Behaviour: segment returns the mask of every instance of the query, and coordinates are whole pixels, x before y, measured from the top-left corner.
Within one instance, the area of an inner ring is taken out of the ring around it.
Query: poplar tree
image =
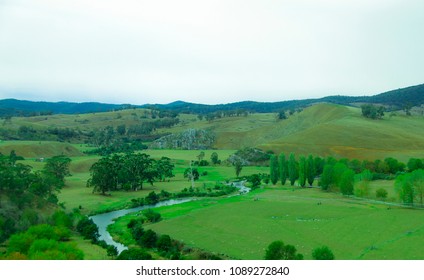
[[[279,172],[278,167],[278,163],[277,158],[275,155],[271,155],[270,160],[270,179],[273,185],[275,185],[278,181],[279,177],[278,174]]]
[[[284,153],[281,153],[278,158],[278,159],[279,177],[281,181],[282,185],[285,185],[287,178],[287,172],[288,174],[287,167],[287,163],[286,158]]]
[[[295,156],[292,152],[289,157],[288,168],[288,174],[291,186],[293,186],[295,182],[298,177],[298,173],[297,173]]]
[[[299,181],[298,181],[300,186],[303,187],[305,186],[306,182],[306,158],[304,156],[300,156],[299,161]]]
[[[306,163],[307,175],[307,180],[310,186],[312,186],[314,181],[314,179],[316,175],[314,163],[314,159],[312,155],[309,155]]]

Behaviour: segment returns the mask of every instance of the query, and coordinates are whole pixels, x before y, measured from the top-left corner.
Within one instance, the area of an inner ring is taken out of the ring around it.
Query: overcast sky
[[[276,101],[336,95],[371,95],[398,88],[424,83],[424,0],[210,0],[12,0],[0,0],[0,98],[14,98],[31,100],[124,103],[140,104],[151,103],[168,103],[176,100],[212,104],[246,100],[265,101]]]

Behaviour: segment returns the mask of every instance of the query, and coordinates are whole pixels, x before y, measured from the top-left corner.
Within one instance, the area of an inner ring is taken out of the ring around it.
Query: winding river
[[[112,245],[116,247],[118,251],[118,254],[127,249],[129,249],[126,246],[113,240],[110,234],[107,230],[107,228],[109,225],[114,223],[114,220],[125,215],[143,210],[151,208],[156,208],[158,207],[175,205],[195,200],[197,198],[184,198],[182,199],[173,199],[165,201],[160,202],[156,204],[150,205],[141,206],[133,208],[119,210],[91,216],[92,221],[98,226],[99,240],[104,240],[108,245]],[[249,192],[250,188],[245,187],[243,182],[236,182],[232,185],[238,188],[241,194]]]

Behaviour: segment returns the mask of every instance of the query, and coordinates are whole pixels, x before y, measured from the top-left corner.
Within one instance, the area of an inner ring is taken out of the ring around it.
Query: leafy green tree
[[[159,222],[161,220],[161,216],[160,213],[153,211],[155,210],[149,209],[147,209],[143,211],[143,215],[145,216],[147,221],[153,223]]]
[[[399,172],[403,172],[405,168],[405,164],[401,162],[400,162],[396,159],[389,157],[384,159],[384,162],[386,162],[388,166],[390,174],[395,174]]]
[[[91,176],[87,183],[87,187],[93,187],[93,192],[101,192],[104,196],[106,192],[111,191],[116,182],[117,177],[116,172],[119,170],[114,169],[113,163],[109,157],[102,158],[91,166],[90,171]]]
[[[296,248],[292,245],[286,245],[281,241],[275,241],[270,244],[266,250],[265,259],[266,260],[302,260],[304,255],[296,253]]]
[[[78,223],[76,228],[79,233],[86,239],[89,239],[95,242],[99,239],[98,227],[92,220],[87,217],[83,217]]]
[[[317,156],[317,157],[314,158],[314,166],[315,174],[318,175],[322,174],[324,167],[325,163],[324,159],[321,159],[323,158]]]
[[[205,156],[205,152],[203,151],[202,151],[198,154],[200,155],[197,155],[198,160],[199,162],[202,161]]]
[[[200,174],[197,168],[187,168],[184,172],[184,178],[188,178],[189,181],[193,179],[195,181],[196,181],[200,178]]]
[[[158,239],[156,245],[159,251],[168,252],[172,249],[172,241],[169,235],[161,235]]]
[[[278,181],[278,161],[276,156],[275,155],[271,155],[270,160],[270,179],[273,185],[275,185]]]
[[[143,183],[146,182],[150,183],[152,185],[155,180],[158,176],[158,172],[154,164],[154,160],[150,158],[150,156],[146,154],[142,153],[143,154],[127,153],[123,159],[124,163],[124,167],[126,175],[127,181],[131,186],[132,190],[137,190],[143,188]]]
[[[235,170],[237,179],[239,177],[241,172],[243,168],[243,163],[241,159],[238,158],[237,157],[233,163]]]
[[[423,205],[424,199],[424,170],[418,169],[408,174],[402,175],[397,177],[395,184],[397,190],[401,199],[405,204],[409,204],[413,205],[417,199],[421,205]]]
[[[247,180],[250,184],[251,182],[251,187],[252,189],[256,189],[260,187],[261,183],[261,176],[258,174],[253,174],[248,177],[247,176]]]
[[[293,186],[298,178],[298,172],[297,172],[295,156],[292,152],[289,157],[288,166],[288,173],[289,179],[291,186]]]
[[[44,165],[43,171],[46,173],[51,174],[57,179],[58,183],[61,187],[64,186],[65,182],[65,178],[66,176],[70,176],[69,167],[71,162],[71,158],[61,155],[57,156],[55,156],[46,160],[45,167]]]
[[[304,156],[300,156],[299,159],[299,171],[298,169],[299,177],[299,181],[298,179],[299,184],[301,187],[305,187],[306,181],[306,175],[307,177],[306,171],[307,173],[306,164],[306,159]]]
[[[210,159],[211,159],[212,164],[216,165],[221,163],[221,160],[220,162],[218,154],[217,152],[213,152],[211,155]]]
[[[326,164],[324,167],[323,171],[320,178],[320,185],[322,190],[326,191],[330,189],[333,181],[333,165],[330,164]]]
[[[335,258],[335,257],[332,251],[326,246],[322,246],[313,250],[312,255],[313,259],[316,260],[334,260]]]
[[[306,162],[306,171],[307,181],[310,186],[312,186],[315,178],[316,174],[314,166],[314,159],[312,155],[309,155]]]
[[[357,181],[357,183],[354,190],[355,195],[359,197],[367,197],[369,194],[370,189],[369,184],[373,177],[372,173],[368,170],[367,169],[365,170],[359,174],[355,175],[355,181]]]
[[[421,159],[414,158],[410,158],[407,164],[407,165],[409,172],[413,172],[415,170],[419,169],[423,169],[424,167],[424,165]]]
[[[384,115],[385,108],[382,106],[377,107],[371,104],[365,104],[361,106],[362,111],[362,115],[367,118],[376,119],[381,119]]]
[[[156,243],[158,238],[156,233],[152,230],[150,229],[146,231],[145,231],[143,235],[141,236],[140,241],[140,245],[146,248],[151,248],[155,247]]]
[[[341,178],[340,176],[339,184],[340,190],[343,195],[351,195],[353,194],[354,186],[354,175],[355,175],[353,170],[346,168],[343,172]]]
[[[401,175],[397,177],[395,183],[395,187],[398,193],[401,200],[404,204],[413,205],[414,201],[414,195],[415,197],[413,185],[411,184],[410,177],[409,179],[406,173],[405,175]]]
[[[167,157],[162,157],[156,164],[157,166],[158,174],[162,182],[166,180],[166,178],[171,178],[176,176],[173,174],[174,164],[171,163],[171,159]]]
[[[279,157],[278,158],[279,176],[279,177],[281,181],[282,185],[285,185],[287,178],[288,169],[287,164],[286,158],[284,153],[280,153]]]

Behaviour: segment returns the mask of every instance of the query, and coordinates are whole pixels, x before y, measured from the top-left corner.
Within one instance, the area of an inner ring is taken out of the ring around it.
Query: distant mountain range
[[[374,103],[389,106],[398,109],[407,106],[421,106],[424,102],[424,84],[390,91],[372,96],[353,97],[351,96],[329,96],[317,99],[294,100],[277,102],[264,102],[246,101],[226,104],[210,105],[198,104],[181,101],[178,101],[167,104],[151,104],[141,105],[119,104],[108,104],[93,102],[80,103],[66,102],[42,102],[26,101],[14,99],[8,99],[0,100],[0,117],[11,116],[26,116],[42,114],[78,114],[96,112],[103,112],[136,107],[139,108],[154,108],[189,113],[210,113],[219,111],[238,110],[246,110],[260,113],[277,111],[309,106],[311,104],[324,102],[337,104],[348,105],[363,103]]]

